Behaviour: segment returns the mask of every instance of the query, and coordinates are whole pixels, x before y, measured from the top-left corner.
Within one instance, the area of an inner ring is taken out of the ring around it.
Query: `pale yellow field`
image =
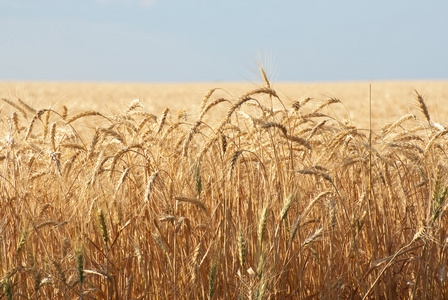
[[[0,82],[0,95],[13,101],[19,98],[34,107],[39,108],[55,107],[65,105],[70,109],[79,110],[96,110],[106,113],[119,111],[126,107],[135,99],[140,99],[147,109],[158,116],[167,106],[171,111],[186,110],[193,115],[197,114],[200,103],[207,91],[213,88],[221,88],[214,95],[230,99],[235,99],[246,92],[260,87],[263,83],[205,83],[171,84],[115,83],[59,83],[17,82]],[[335,110],[336,116],[339,120],[349,119],[358,126],[364,128],[368,127],[369,108],[369,85],[372,84],[372,108],[373,128],[395,120],[408,113],[418,113],[418,107],[415,100],[415,89],[424,96],[432,118],[434,122],[444,122],[448,113],[448,81],[408,81],[398,82],[385,82],[308,83],[273,83],[271,88],[275,89],[288,109],[293,101],[311,97],[318,102],[332,98],[337,98],[341,100],[343,105],[336,105],[331,108]],[[222,111],[227,110],[227,105]]]

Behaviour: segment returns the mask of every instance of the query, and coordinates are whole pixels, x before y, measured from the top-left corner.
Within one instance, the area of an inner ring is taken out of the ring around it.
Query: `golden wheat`
[[[222,97],[216,88],[209,90],[198,102],[197,116],[181,110],[174,116],[167,107],[157,118],[145,110],[144,100],[134,100],[121,111],[104,113],[95,110],[72,112],[64,106],[41,110],[3,98],[0,156],[0,262],[2,295],[7,298],[66,299],[82,298],[91,299],[232,299],[240,298],[267,299],[353,299],[448,298],[446,279],[448,240],[446,236],[448,180],[446,161],[448,138],[444,123],[433,123],[426,101],[418,92],[416,97],[423,120],[411,113],[372,131],[372,140],[366,130],[336,115],[341,99],[333,98],[319,102],[310,97],[288,102],[275,90],[262,70],[263,87],[235,96]]]

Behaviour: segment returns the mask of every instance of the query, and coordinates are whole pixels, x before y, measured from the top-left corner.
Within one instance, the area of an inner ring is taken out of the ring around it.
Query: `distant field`
[[[44,83],[0,82],[0,96],[9,98],[13,100],[17,97],[32,105],[40,108],[65,105],[69,108],[81,110],[99,110],[105,112],[111,112],[120,110],[127,106],[133,100],[138,98],[152,113],[159,114],[167,107],[174,111],[185,109],[196,115],[202,99],[210,88],[219,88],[223,90],[215,93],[221,97],[233,98],[260,85],[253,83],[207,83],[173,84],[101,83]],[[445,121],[448,114],[448,81],[410,81],[408,82],[372,82],[372,94],[373,124],[380,126],[401,116],[416,110],[415,96],[414,89],[425,97],[435,121]],[[366,127],[368,115],[369,82],[355,82],[351,83],[273,83],[272,87],[277,91],[284,104],[288,107],[294,101],[310,97],[319,102],[333,97],[341,100],[344,106],[338,105],[334,109],[339,119],[350,118],[359,126]]]
[[[0,299],[375,299],[448,299],[448,200],[448,82],[372,82],[372,132],[369,131],[369,83],[305,84],[271,84],[266,80],[258,85],[221,83],[191,84],[0,83]]]

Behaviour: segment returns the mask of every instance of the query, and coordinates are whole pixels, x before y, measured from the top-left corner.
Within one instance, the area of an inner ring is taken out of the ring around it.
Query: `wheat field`
[[[274,84],[265,79],[259,84],[174,84],[0,83],[1,110],[0,193],[0,299],[448,299],[447,272],[447,163],[448,138],[447,120],[448,82],[373,82],[370,96],[369,83],[311,84]]]

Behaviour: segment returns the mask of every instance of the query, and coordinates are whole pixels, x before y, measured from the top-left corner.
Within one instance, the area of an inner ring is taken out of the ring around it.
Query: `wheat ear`
[[[164,113],[163,111],[162,116],[158,127],[156,131],[156,134],[159,134],[161,131],[166,121],[168,113],[169,113],[169,108],[165,108]]]
[[[428,122],[428,124],[431,124],[430,119],[430,117],[428,109],[426,104],[424,100],[422,95],[420,94],[415,90],[414,90],[417,96],[417,100],[421,111],[425,117]]]
[[[50,138],[52,149],[52,151],[56,151],[55,135],[56,133],[56,122],[55,122],[51,125],[50,134]]]
[[[330,99],[324,102],[317,107],[311,112],[314,113],[315,113],[319,111],[325,107],[329,105],[337,103],[341,103],[341,101],[339,99],[335,98],[330,98]]]
[[[259,67],[262,77],[264,84],[265,87],[269,89],[270,89],[270,83],[264,70],[262,66],[260,64]]]
[[[35,123],[37,119],[41,117],[43,113],[47,111],[47,109],[44,109],[40,110],[35,114],[28,127],[27,134],[26,132],[25,140],[27,140],[31,134],[32,131]]]
[[[27,118],[27,115],[24,109],[18,105],[11,101],[5,98],[1,98],[1,100],[18,110],[22,114],[24,118]]]
[[[270,122],[263,124],[261,127],[264,129],[268,129],[274,127],[279,128],[285,137],[287,137],[288,136],[286,127],[282,124],[275,122]]]
[[[207,214],[208,214],[208,210],[204,203],[196,199],[187,197],[179,196],[174,198],[176,199],[174,200],[181,202],[189,203],[194,205],[200,208]]]
[[[205,114],[213,107],[222,102],[230,102],[230,101],[224,98],[221,98],[217,99],[212,102],[205,107],[203,108],[201,108],[201,112],[198,118],[198,121],[201,121]]]
[[[412,119],[416,120],[416,116],[412,114],[408,114],[403,116],[393,123],[389,124],[387,124],[380,129],[382,132],[382,136],[386,135],[390,132],[394,130],[395,128],[399,126],[406,121]]]
[[[28,111],[33,114],[35,114],[37,111],[26,103],[20,99],[18,97],[17,101]]]
[[[265,206],[262,211],[258,226],[257,234],[258,240],[258,244],[261,251],[261,248],[263,241],[265,235],[267,222],[268,210],[268,206]]]
[[[74,116],[66,122],[69,124],[81,118],[87,117],[90,116],[103,116],[102,114],[96,111],[85,111],[87,112],[83,112]]]
[[[145,196],[144,198],[146,202],[149,202],[151,193],[154,185],[155,181],[157,178],[159,174],[158,171],[155,171],[151,176],[147,184]]]
[[[200,107],[200,111],[203,111],[207,103],[207,102],[212,95],[217,89],[218,88],[213,88],[209,90],[205,95],[202,101],[201,102]]]

